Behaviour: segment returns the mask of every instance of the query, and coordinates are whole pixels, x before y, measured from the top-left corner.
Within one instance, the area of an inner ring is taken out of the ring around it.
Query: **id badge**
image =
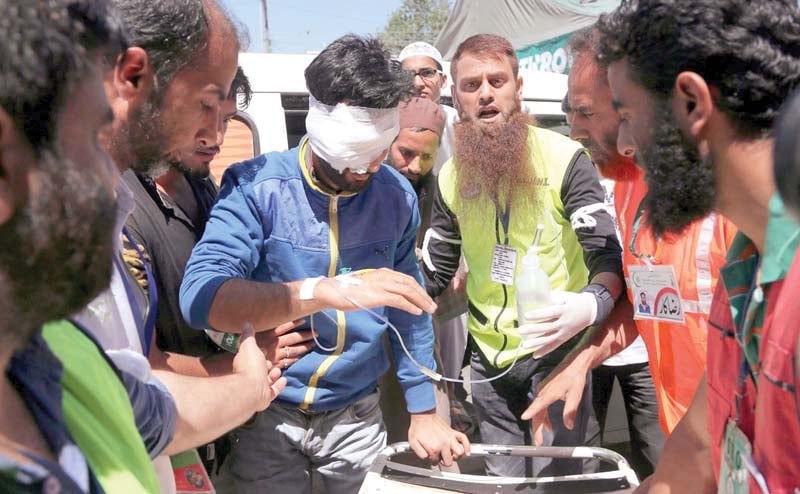
[[[516,249],[502,244],[496,244],[494,248],[490,273],[490,277],[491,281],[500,283],[506,285],[513,285],[516,271],[517,253]]]
[[[718,494],[749,494],[749,475],[746,464],[752,453],[751,445],[747,437],[733,422],[729,421],[726,427],[723,445],[719,482],[718,483]]]
[[[634,319],[645,320],[654,320],[675,323],[685,323],[685,317],[676,277],[673,266],[629,266],[630,286],[633,295]]]

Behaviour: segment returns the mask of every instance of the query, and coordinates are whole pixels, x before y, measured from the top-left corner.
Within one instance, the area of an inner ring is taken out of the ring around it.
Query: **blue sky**
[[[401,0],[268,0],[269,24],[273,53],[304,53],[310,51],[316,52],[341,35],[351,32],[358,34],[375,34],[383,28],[392,12],[402,4]],[[251,38],[250,51],[263,51],[261,13],[260,0],[222,0],[233,12],[236,17],[247,26]]]

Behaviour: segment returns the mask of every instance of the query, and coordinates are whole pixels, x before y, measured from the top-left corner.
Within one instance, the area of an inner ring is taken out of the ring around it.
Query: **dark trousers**
[[[541,359],[535,359],[530,356],[523,357],[514,366],[510,373],[499,379],[488,383],[475,383],[474,381],[494,376],[505,370],[495,368],[485,359],[479,350],[473,349],[471,356],[471,394],[477,411],[482,442],[488,444],[515,445],[532,445],[532,436],[529,421],[522,421],[519,417],[536,396],[538,386],[562,359],[572,345],[567,344]],[[521,477],[526,476],[558,476],[583,473],[583,460],[489,456],[484,460],[488,475]],[[591,412],[591,379],[587,377],[587,386],[576,417],[574,430],[568,430],[563,423],[563,400],[551,405],[548,411],[553,430],[544,433],[544,446],[583,446],[585,438],[587,422]]]
[[[600,447],[602,443],[608,408],[615,377],[619,382],[624,402],[631,443],[631,452],[629,461],[641,480],[652,473],[664,446],[665,436],[659,424],[657,400],[648,362],[621,366],[604,365],[592,370],[592,401],[595,417],[590,418],[586,440],[587,446]]]

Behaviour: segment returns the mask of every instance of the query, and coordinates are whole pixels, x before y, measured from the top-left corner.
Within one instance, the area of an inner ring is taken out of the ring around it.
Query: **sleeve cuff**
[[[407,411],[412,414],[426,412],[436,408],[436,404],[434,392],[434,384],[429,378],[423,381],[404,388],[404,394],[406,402]]]
[[[228,276],[219,275],[208,279],[196,290],[190,289],[181,294],[181,308],[182,314],[188,324],[194,328],[199,330],[210,329],[216,329],[211,327],[208,321],[209,312],[216,293],[222,284],[232,278]]]

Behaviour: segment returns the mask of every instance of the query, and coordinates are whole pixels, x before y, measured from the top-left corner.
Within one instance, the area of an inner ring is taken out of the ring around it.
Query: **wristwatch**
[[[597,283],[591,283],[580,291],[587,293],[591,293],[594,295],[597,302],[597,316],[593,324],[603,322],[613,309],[615,305],[615,300],[611,293],[604,285]]]

